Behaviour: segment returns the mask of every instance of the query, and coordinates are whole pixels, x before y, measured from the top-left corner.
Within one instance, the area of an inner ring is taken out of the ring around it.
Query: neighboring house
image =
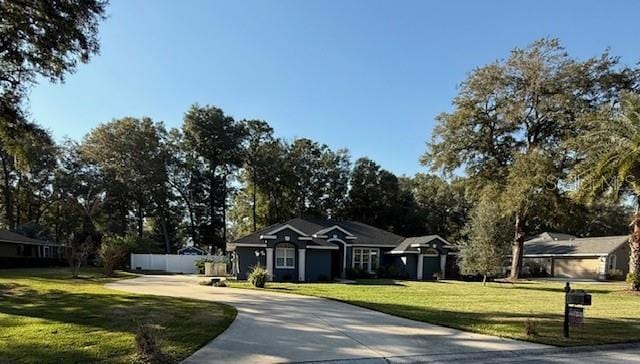
[[[0,230],[0,258],[60,258],[63,252],[62,247],[58,244],[54,242],[46,241],[30,238],[8,230]]]
[[[534,265],[544,268],[547,274],[554,277],[595,279],[604,280],[617,271],[619,278],[625,277],[629,270],[629,259],[630,249],[627,235],[598,237],[578,238],[569,234],[551,233],[546,232],[532,237],[524,243],[524,266],[530,268]]]
[[[378,228],[355,221],[338,221],[296,218],[283,223],[273,225],[227,244],[227,250],[234,252],[234,274],[240,279],[245,279],[251,268],[259,264],[265,266],[274,281],[323,281],[346,276],[347,270],[352,269],[375,274],[379,267],[393,267],[398,271],[413,279],[433,279],[434,273],[440,272],[444,275],[449,267],[453,267],[448,258],[455,254],[454,248],[443,239],[436,235],[410,238],[406,238]]]
[[[192,246],[188,246],[178,250],[177,253],[179,255],[205,255],[206,253],[202,250],[196,247]]]

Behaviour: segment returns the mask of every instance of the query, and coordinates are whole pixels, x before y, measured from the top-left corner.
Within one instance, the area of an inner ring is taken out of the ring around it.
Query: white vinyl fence
[[[207,257],[200,255],[178,255],[156,254],[131,254],[130,261],[132,270],[140,269],[143,270],[155,270],[176,273],[181,273],[190,274],[199,273],[194,265],[195,261]]]

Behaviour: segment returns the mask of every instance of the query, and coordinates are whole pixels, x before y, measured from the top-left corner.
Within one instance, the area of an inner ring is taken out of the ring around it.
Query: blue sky
[[[100,28],[101,54],[69,76],[63,85],[43,82],[31,91],[30,110],[32,118],[51,131],[58,140],[64,136],[80,139],[96,124],[125,116],[148,116],[171,127],[180,126],[184,112],[193,103],[217,105],[236,118],[259,118],[269,121],[281,138],[307,137],[335,148],[347,147],[354,158],[367,156],[398,175],[427,171],[417,162],[430,136],[436,114],[449,110],[458,84],[476,67],[506,56],[516,46],[523,47],[540,37],[559,37],[571,55],[582,58],[598,55],[607,47],[627,65],[640,61],[640,32],[637,28],[640,1],[372,1],[330,0],[319,1],[194,1],[112,0],[108,10],[109,17]]]

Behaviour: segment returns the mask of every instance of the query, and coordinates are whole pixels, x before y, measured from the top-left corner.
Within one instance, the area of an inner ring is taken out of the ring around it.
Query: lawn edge
[[[640,340],[626,340],[596,344],[589,343],[579,344],[581,343],[571,344],[561,343],[553,344],[541,341],[523,338],[517,338],[506,335],[494,335],[478,330],[469,329],[441,323],[423,320],[417,320],[414,318],[398,314],[382,311],[372,307],[354,302],[347,301],[342,299],[302,293],[282,292],[276,289],[251,287],[233,287],[233,282],[232,285],[227,287],[242,290],[266,290],[277,293],[320,298],[342,303],[386,314],[393,316],[418,322],[422,322],[447,328],[478,334],[523,342],[527,342],[549,346],[555,348],[581,348],[597,346],[598,347],[610,345],[619,345],[640,344]],[[307,281],[303,284],[309,284]],[[339,282],[333,282],[339,284]],[[294,282],[289,282],[294,284]]]

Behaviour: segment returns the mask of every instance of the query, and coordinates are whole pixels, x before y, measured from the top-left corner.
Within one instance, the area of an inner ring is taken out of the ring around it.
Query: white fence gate
[[[195,261],[198,259],[204,258],[206,256],[192,255],[179,255],[157,254],[131,254],[130,261],[132,270],[140,269],[141,270],[155,270],[176,273],[181,273],[190,274],[199,273],[194,265]]]

